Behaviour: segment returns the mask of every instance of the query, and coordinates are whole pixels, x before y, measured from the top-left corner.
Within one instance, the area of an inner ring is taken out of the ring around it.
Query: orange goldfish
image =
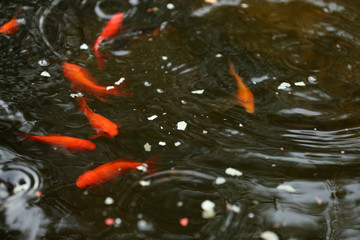
[[[103,70],[104,66],[104,58],[108,57],[108,55],[100,53],[99,49],[99,45],[105,40],[114,36],[115,36],[120,29],[121,28],[124,16],[123,13],[119,12],[115,14],[114,14],[108,22],[101,33],[98,37],[94,44],[94,51],[96,55],[97,59],[98,67],[99,70]]]
[[[4,24],[0,27],[0,33],[2,34],[11,35],[16,33],[20,25],[24,23],[24,19],[16,19],[17,15],[17,13],[16,13],[11,20]]]
[[[94,150],[97,146],[92,142],[91,141],[82,139],[54,134],[55,135],[42,136],[30,135],[23,133],[19,132],[18,134],[19,134],[23,136],[28,140],[38,141],[41,142],[58,147],[67,151],[71,153],[71,154],[80,151]]]
[[[237,103],[245,108],[245,110],[249,113],[254,113],[255,108],[254,105],[254,98],[253,94],[250,90],[243,82],[241,77],[236,73],[234,65],[232,61],[228,59],[229,67],[229,74],[235,77],[237,83],[238,89],[237,94],[236,92]]]
[[[65,78],[72,82],[71,87],[75,91],[83,90],[92,94],[99,99],[103,101],[107,95],[125,96],[129,97],[134,95],[132,91],[123,87],[124,82],[117,86],[111,86],[107,87],[103,86],[97,84],[94,78],[89,74],[87,70],[82,67],[75,64],[70,63],[66,62],[63,62],[62,65]]]
[[[142,163],[133,161],[128,159],[122,158],[117,159],[113,161],[102,165],[92,170],[86,172],[77,179],[76,184],[79,188],[83,188],[92,187],[99,185],[101,186],[104,183],[126,172],[133,170],[143,170],[151,174],[154,167],[154,165],[160,156],[155,156]]]
[[[78,99],[79,110],[84,112],[85,115],[88,119],[90,123],[94,130],[96,130],[96,134],[89,138],[94,139],[100,136],[109,137],[113,137],[117,135],[118,133],[118,129],[121,125],[122,124],[117,125],[108,119],[100,115],[93,112],[87,105],[83,97]]]

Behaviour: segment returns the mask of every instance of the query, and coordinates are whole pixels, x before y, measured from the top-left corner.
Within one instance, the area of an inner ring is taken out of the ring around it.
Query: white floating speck
[[[150,180],[146,181],[145,180],[141,180],[140,182],[139,180],[139,184],[142,186],[149,186],[151,182]]]
[[[195,90],[190,93],[197,94],[203,94],[204,93],[204,89],[200,90]]]
[[[243,123],[242,125],[240,122],[239,127],[243,127]]]
[[[167,56],[162,56],[162,58],[161,56],[162,60],[166,61],[168,58]]]
[[[178,201],[180,202],[177,202],[177,207],[182,207],[183,206],[183,202],[182,201]]]
[[[220,54],[216,54],[215,57],[217,58],[221,58],[223,55],[219,53]]]
[[[248,8],[250,6],[248,4],[244,3],[243,2],[240,6],[243,8]]]
[[[110,205],[114,203],[114,202],[113,198],[109,197],[108,196],[105,200],[105,204],[108,205]]]
[[[51,76],[47,71],[43,71],[40,75],[44,77],[50,77]]]
[[[206,201],[202,202],[201,207],[204,211],[202,213],[202,217],[208,219],[206,218],[211,218],[215,216],[215,214],[216,214],[214,210],[215,204],[214,202],[213,204],[213,202],[209,200],[204,200]]]
[[[159,144],[161,146],[165,146],[166,144],[166,142],[160,141]]]
[[[316,76],[309,76],[308,79],[309,83],[316,84],[318,80],[317,80]]]
[[[142,231],[151,231],[153,228],[152,224],[147,222],[144,220],[139,220],[137,224],[139,230]]]
[[[150,152],[151,150],[151,145],[148,143],[147,142],[144,146],[145,151]]]
[[[146,81],[145,80],[144,84],[146,87],[150,87],[152,84],[150,82]]]
[[[38,64],[41,66],[48,66],[50,64],[48,60],[46,59],[42,59],[38,61]]]
[[[146,172],[147,171],[147,167],[146,167],[143,165],[139,165],[138,167],[137,165],[137,169],[141,171]]]
[[[227,168],[225,171],[226,174],[233,176],[242,176],[243,174],[242,172],[233,168]]]
[[[268,231],[266,231],[264,232],[259,236],[265,240],[279,240],[279,238],[274,232]]]
[[[296,85],[294,86],[305,86],[305,83],[302,81],[298,82],[293,83]]]
[[[120,85],[124,80],[125,82],[125,78],[123,77],[121,77],[118,81],[113,84],[118,85]]]
[[[181,145],[181,143],[179,142],[175,142],[174,144],[176,147]]]
[[[121,225],[122,221],[120,218],[116,218],[115,220],[114,227],[119,227]]]
[[[178,122],[177,125],[177,129],[180,130],[184,131],[186,129],[187,125],[188,124],[184,121],[180,121],[182,122]]]
[[[226,179],[222,177],[217,177],[215,181],[215,184],[220,185],[220,184],[224,184],[226,181]]]
[[[255,214],[254,216],[254,213],[249,213],[248,216],[250,218],[254,218]]]
[[[241,210],[239,206],[230,204],[228,204],[230,203],[226,204],[227,209],[230,211],[237,212],[235,213],[240,214],[240,210]]]
[[[171,10],[175,8],[175,5],[172,3],[168,3],[167,6],[167,8]]]
[[[278,87],[278,89],[283,89],[281,90],[288,88],[292,86],[290,84],[286,82],[282,82]]]
[[[289,192],[296,192],[296,191],[292,186],[284,184],[282,184],[276,187],[278,190],[283,190]]]
[[[115,88],[114,86],[107,86],[106,89],[107,91]]]
[[[83,93],[79,92],[80,93],[72,93],[71,92],[70,97],[74,98],[79,97],[83,97],[84,96]]]
[[[163,90],[158,88],[156,91],[159,93],[163,93],[165,91]]]
[[[85,50],[87,50],[89,48],[87,44],[83,43],[80,47],[80,49]]]
[[[153,120],[157,118],[159,116],[156,115],[152,115],[154,116],[148,117],[148,120]]]

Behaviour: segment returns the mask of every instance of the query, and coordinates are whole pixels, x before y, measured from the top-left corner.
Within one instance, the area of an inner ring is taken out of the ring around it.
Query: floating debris
[[[162,60],[166,61],[168,58],[167,56],[162,56],[162,58],[161,56]]]
[[[120,218],[116,218],[115,220],[114,227],[119,227],[121,225],[122,221]]]
[[[145,151],[150,152],[151,150],[151,145],[148,143],[147,142],[144,146]]]
[[[217,0],[205,0],[205,2],[210,3],[217,3],[219,1]]]
[[[151,182],[150,180],[144,181],[146,180],[142,180],[138,182],[140,183],[139,184],[142,186],[149,186]]]
[[[183,206],[183,202],[182,201],[178,201],[180,202],[177,202],[177,207],[182,207]]]
[[[137,166],[136,168],[141,171],[146,172],[147,171],[147,167],[143,165],[139,165],[141,166]]]
[[[282,89],[281,90],[291,87],[291,85],[290,84],[286,82],[282,82],[278,87],[278,89]]]
[[[161,146],[165,146],[166,144],[166,142],[160,141],[159,144]]]
[[[226,206],[229,211],[232,211],[238,214],[240,214],[240,210],[241,210],[239,206],[235,205],[234,205],[227,203]]]
[[[296,85],[294,86],[306,86],[304,82],[302,81],[298,82],[293,83]]]
[[[163,93],[165,91],[161,89],[157,89],[157,91],[156,89],[157,93]]]
[[[40,76],[47,77],[51,77],[51,76],[47,71],[43,71],[40,75]]]
[[[181,226],[186,227],[188,225],[189,221],[189,219],[185,217],[183,219],[182,217],[179,221],[180,225],[183,225]]]
[[[146,87],[150,87],[152,84],[150,82],[146,81],[145,80],[144,84]]]
[[[203,134],[207,134],[209,132],[207,130],[203,130],[202,132]]]
[[[215,184],[218,185],[224,184],[226,181],[226,179],[222,177],[217,177],[215,181]]]
[[[139,220],[137,225],[139,230],[142,231],[149,231],[153,229],[152,224],[149,223],[144,220]]]
[[[266,231],[264,232],[259,236],[265,240],[279,240],[279,238],[274,232],[268,231]]]
[[[45,66],[51,65],[50,64],[50,62],[46,59],[45,58],[38,61],[38,63],[39,65],[44,67]]]
[[[318,196],[315,196],[315,200],[319,206],[320,205],[321,205],[323,201],[322,202],[322,198],[321,200]]]
[[[176,142],[175,141],[174,146],[176,146],[176,147],[181,145],[181,143],[180,142]]]
[[[250,213],[249,212],[248,217],[252,219],[253,218],[255,217],[254,213]]]
[[[202,213],[202,217],[207,219],[210,218],[214,217],[216,214],[214,210],[215,204],[214,202],[213,204],[213,202],[209,200],[204,200],[206,201],[202,202],[201,207],[204,211]]]
[[[125,82],[125,78],[123,77],[121,77],[118,81],[113,84],[118,85],[120,85],[124,80]]]
[[[37,197],[41,197],[42,196],[42,192],[38,190],[34,192],[36,193],[35,194]]]
[[[225,171],[226,174],[233,176],[242,176],[243,174],[242,172],[233,168],[227,168]]]
[[[84,95],[83,94],[79,92],[80,93],[74,93],[76,94],[72,93],[71,92],[70,97],[74,98],[79,97],[83,97]]]
[[[109,218],[105,219],[105,224],[109,226],[113,225],[115,222],[116,221],[112,218]]]
[[[297,192],[296,191],[292,186],[284,184],[282,184],[276,187],[278,190],[282,190],[293,193],[293,192]]]
[[[314,76],[309,76],[308,78],[308,82],[312,84],[316,84],[318,81],[316,77]]]
[[[190,93],[197,94],[203,94],[204,93],[204,89],[200,90],[195,90]]]
[[[172,3],[168,3],[167,6],[168,9],[171,10],[175,8],[175,5]]]
[[[87,50],[89,48],[87,44],[83,43],[80,47],[80,49],[85,50]]]
[[[150,121],[155,119],[159,116],[156,115],[152,115],[154,116],[148,117],[148,121],[149,119]]]
[[[184,131],[186,129],[187,125],[188,124],[184,121],[180,121],[182,122],[178,122],[177,125],[177,129],[180,130]]]
[[[114,202],[113,198],[109,197],[108,196],[105,200],[105,204],[108,205],[110,205],[114,203]]]
[[[107,86],[106,89],[107,91],[115,88],[114,86]]]

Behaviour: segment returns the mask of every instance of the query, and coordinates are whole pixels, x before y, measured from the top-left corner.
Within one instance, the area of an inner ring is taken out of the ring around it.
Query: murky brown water
[[[0,210],[0,239],[253,239],[263,239],[266,231],[274,232],[280,239],[341,239],[352,240],[359,239],[360,161],[360,87],[360,4],[355,1],[298,0],[260,1],[222,0],[212,3],[196,0],[151,1],[29,0],[29,1],[0,1],[1,16],[0,25],[10,20],[15,12],[26,21],[14,36],[0,35]],[[112,85],[126,73],[126,87],[136,93],[134,97],[109,96],[105,102],[91,96],[86,100],[92,110],[122,125],[116,138],[95,138],[96,150],[68,154],[42,143],[24,140],[17,132],[39,135],[58,134],[87,139],[95,133],[86,117],[78,109],[69,81],[64,77],[61,64],[64,60],[85,67],[102,86]],[[128,172],[98,187],[80,190],[75,184],[77,178],[85,172],[122,157],[141,162],[160,154],[156,172],[152,175],[137,171]],[[103,72],[98,70],[93,44],[110,17],[119,10],[125,13],[123,29],[117,36],[102,44],[101,51],[110,54]],[[252,115],[235,103],[236,81],[229,73],[228,58],[234,63],[236,70],[254,95],[255,111]],[[159,35],[143,35],[139,30],[149,31],[160,26],[168,30]]]

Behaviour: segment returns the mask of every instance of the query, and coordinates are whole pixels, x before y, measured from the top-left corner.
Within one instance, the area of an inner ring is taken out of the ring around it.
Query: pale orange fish
[[[254,98],[253,94],[249,88],[244,84],[241,77],[236,73],[234,65],[232,61],[228,59],[229,67],[229,74],[233,76],[236,80],[238,88],[236,95],[237,101],[239,105],[243,106],[248,113],[254,113],[255,108],[254,103]]]

